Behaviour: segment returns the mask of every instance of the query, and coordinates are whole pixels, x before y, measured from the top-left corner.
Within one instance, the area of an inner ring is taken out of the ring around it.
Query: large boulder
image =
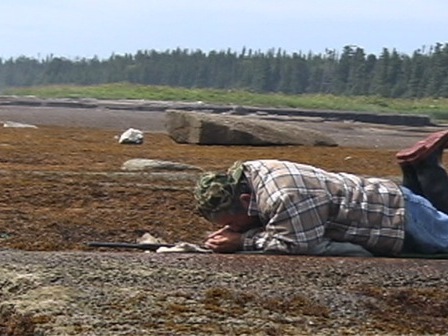
[[[192,112],[173,110],[168,110],[166,113],[166,128],[170,137],[178,143],[184,143],[206,145],[251,145],[256,146],[279,145],[297,145],[320,146],[337,146],[337,143],[330,137],[318,131],[307,129],[282,121],[272,121],[260,120],[255,117],[220,115],[209,113]]]

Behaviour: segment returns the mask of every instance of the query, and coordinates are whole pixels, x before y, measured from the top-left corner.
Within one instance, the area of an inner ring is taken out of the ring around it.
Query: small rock
[[[144,233],[142,236],[137,239],[137,243],[140,244],[167,244],[165,243],[167,242],[160,238],[158,238],[154,236],[149,233]]]
[[[37,128],[37,126],[29,124],[27,124],[16,122],[10,121],[6,121],[5,123],[4,121],[3,127],[8,128]]]
[[[131,128],[130,128],[123,133],[122,133],[118,141],[121,144],[142,144],[144,139],[143,132],[137,129]]]

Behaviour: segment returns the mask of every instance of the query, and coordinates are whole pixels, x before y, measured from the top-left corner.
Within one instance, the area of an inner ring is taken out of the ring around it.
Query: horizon
[[[248,51],[250,50],[255,53],[267,54],[273,50],[275,55],[279,50],[287,55],[292,55],[295,53],[301,55],[305,55],[309,54],[314,55],[321,55],[326,54],[327,51],[334,51],[339,57],[345,47],[359,48],[358,46],[348,44],[350,45],[343,46],[339,49],[332,49],[326,48],[325,50],[318,52],[311,51],[305,52],[299,50],[297,51],[289,52],[280,48],[270,48],[266,50],[255,50],[248,47],[244,47],[240,50],[235,50],[228,48],[217,50],[212,50],[206,51],[199,49],[179,48],[181,47],[163,50],[147,49],[137,50],[133,53],[129,52],[119,53],[121,54],[113,53],[108,56],[105,56],[101,58],[96,55],[89,57],[82,57],[78,56],[70,57],[60,56],[52,54],[46,55],[38,55],[37,57],[25,55],[21,55],[16,57],[11,57],[5,58],[0,56],[0,60],[4,61],[7,60],[16,60],[23,58],[40,61],[46,60],[47,58],[51,59],[58,58],[64,59],[76,62],[76,61],[97,59],[101,61],[105,61],[114,56],[122,56],[129,55],[134,56],[140,52],[149,52],[154,51],[158,53],[170,52],[178,50],[187,51],[188,53],[201,52],[207,55],[214,52],[226,52],[229,50],[237,55],[241,54],[244,50]],[[439,42],[444,47],[448,48],[448,42],[441,43],[439,41],[431,45],[424,45],[416,49],[409,53],[401,52],[395,48],[383,48],[391,52],[394,50],[400,55],[406,55],[411,57],[413,53],[418,52],[427,56]],[[383,51],[376,53],[368,53],[361,47],[366,53],[366,56],[371,55],[380,56]]]

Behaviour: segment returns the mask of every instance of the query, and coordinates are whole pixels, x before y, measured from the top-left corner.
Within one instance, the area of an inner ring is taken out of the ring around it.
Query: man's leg
[[[444,253],[448,253],[448,215],[438,210],[425,198],[414,194],[408,189],[403,187],[402,189],[404,193],[405,201],[405,214],[406,218],[405,227],[405,236],[403,253],[421,253],[425,254]]]
[[[401,164],[400,167],[401,168],[403,177],[402,178],[402,185],[409,189],[415,194],[423,196],[423,192],[420,183],[418,179],[417,173],[414,168],[411,164]]]
[[[438,210],[448,214],[448,175],[442,164],[441,160],[443,152],[443,148],[439,148],[436,152],[433,153],[423,161],[413,165],[421,187],[422,195],[430,201],[434,206]]]
[[[403,172],[403,185],[409,189],[414,193],[426,197],[438,210],[448,214],[448,175],[442,163],[442,157],[444,148],[448,145],[448,131],[443,131],[432,134],[424,140],[420,141],[410,148],[397,153],[397,159]]]

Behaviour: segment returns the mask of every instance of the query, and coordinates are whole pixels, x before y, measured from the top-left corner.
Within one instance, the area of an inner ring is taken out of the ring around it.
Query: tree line
[[[280,49],[273,49],[263,52],[244,48],[239,52],[230,50],[203,52],[199,50],[177,49],[164,51],[146,50],[139,51],[135,54],[113,55],[106,59],[92,58],[78,58],[73,60],[61,57],[48,56],[44,59],[37,59],[23,56],[18,58],[0,59],[0,87],[9,87],[63,84],[92,85],[119,82],[127,82],[145,85],[160,85],[193,88],[240,89],[263,93],[272,92],[290,94],[319,93],[339,95],[376,95],[384,97],[397,98],[448,97],[448,44],[437,43],[435,46],[419,49],[408,55],[384,48],[379,55],[367,54],[362,48],[355,46],[345,46],[342,51],[326,50],[322,53],[288,53]]]

